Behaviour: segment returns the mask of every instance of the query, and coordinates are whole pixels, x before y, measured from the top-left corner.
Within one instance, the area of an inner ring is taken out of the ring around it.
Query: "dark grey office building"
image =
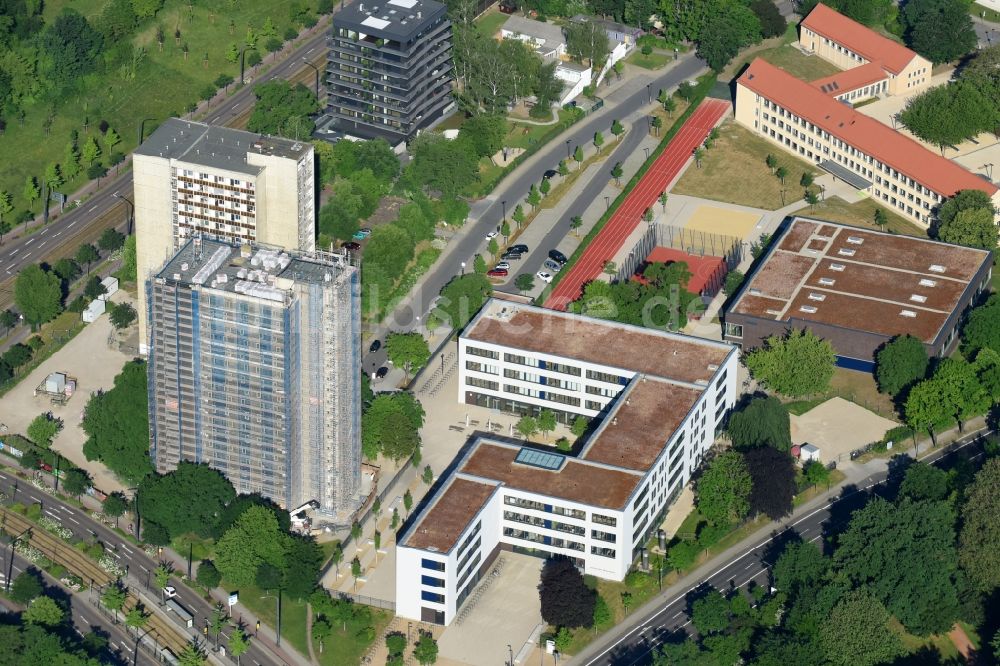
[[[329,45],[327,114],[335,119],[332,127],[347,134],[363,138],[384,138],[394,145],[413,138],[417,131],[433,123],[452,105],[453,65],[451,55],[451,24],[447,16],[445,5],[433,0],[381,0],[376,2],[356,2],[334,15]]]

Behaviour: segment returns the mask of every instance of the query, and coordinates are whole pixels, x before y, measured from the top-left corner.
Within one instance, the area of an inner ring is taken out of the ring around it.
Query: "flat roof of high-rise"
[[[333,27],[347,27],[362,33],[391,39],[397,41],[406,41],[418,33],[446,13],[446,6],[434,0],[375,0],[371,2],[355,2],[343,8],[333,15]]]
[[[772,248],[746,282],[727,310],[727,314],[737,314],[780,321],[818,322],[889,337],[909,333],[928,344],[934,342],[984,262],[991,261],[991,253],[985,250],[957,246],[922,238],[885,233],[819,220],[796,218],[774,239]]]
[[[281,137],[267,136],[241,130],[177,118],[168,118],[135,150],[135,154],[176,160],[207,167],[255,175],[261,171],[263,167],[246,163],[248,153],[258,153],[296,160],[313,148],[308,141],[295,141]]]
[[[943,197],[950,197],[960,190],[973,189],[980,190],[992,196],[998,191],[995,185],[948,159],[928,149],[913,139],[829,96],[813,85],[799,79],[780,68],[760,58],[756,58],[739,78],[737,83],[767,99],[863,153],[874,158]]]
[[[191,239],[166,263],[156,276],[169,281],[232,292],[274,301],[282,301],[294,283],[307,283],[320,284],[331,281],[338,273],[350,267],[345,257],[324,253],[305,254],[274,248],[246,245],[234,245],[220,241],[204,239]]]
[[[468,340],[484,342],[596,364],[687,383],[707,383],[734,348],[728,344],[650,328],[646,328],[523,304],[491,299],[463,332],[462,337]]]

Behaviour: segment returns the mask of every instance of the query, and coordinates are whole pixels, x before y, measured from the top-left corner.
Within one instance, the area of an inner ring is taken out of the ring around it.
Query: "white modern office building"
[[[400,616],[448,625],[502,549],[545,557],[559,554],[573,559],[585,573],[621,581],[659,525],[668,507],[697,467],[736,400],[738,352],[732,345],[492,299],[469,325],[459,340],[460,401],[519,414],[538,413],[543,407],[554,410],[564,422],[581,415],[593,418],[590,430],[571,452],[484,434],[470,442],[397,541],[396,612]]]
[[[294,251],[312,252],[315,248],[315,209],[314,152],[312,144],[185,120],[172,117],[159,126],[133,154],[133,170],[138,284],[142,285],[192,237],[235,243],[257,243]],[[148,343],[148,307],[144,289],[139,290],[140,351],[145,354]]]

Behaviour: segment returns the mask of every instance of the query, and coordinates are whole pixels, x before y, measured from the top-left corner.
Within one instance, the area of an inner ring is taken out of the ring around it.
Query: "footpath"
[[[729,565],[749,551],[769,542],[776,536],[817,512],[824,510],[840,500],[884,482],[890,473],[892,457],[873,457],[863,462],[852,462],[842,468],[845,478],[842,482],[794,509],[784,520],[770,522],[762,526],[750,536],[704,562],[631,613],[625,621],[606,632],[601,637],[567,662],[571,665],[587,666],[609,663],[609,652],[639,630],[645,629],[648,621],[659,609],[701,585],[717,571]],[[937,435],[937,445],[933,447],[929,437],[921,439],[913,449],[904,450],[905,444],[901,442],[897,456],[905,456],[928,462],[933,462],[953,451],[975,442],[978,437],[992,433],[983,417],[977,417],[968,421],[960,431],[957,427]]]

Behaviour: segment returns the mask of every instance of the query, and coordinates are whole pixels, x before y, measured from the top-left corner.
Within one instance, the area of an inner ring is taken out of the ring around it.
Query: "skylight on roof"
[[[936,281],[930,279],[924,278],[919,280],[919,285],[925,287],[935,287],[937,283]]]
[[[918,314],[914,311],[906,309],[900,311],[900,316],[911,318],[915,318]]]
[[[832,278],[826,277],[821,277],[818,281],[820,285],[827,286],[832,286],[835,284],[836,280]]]
[[[361,22],[364,26],[377,29],[384,29],[391,24],[390,22],[385,20],[370,16],[368,16]]]
[[[808,296],[808,300],[819,301],[825,301],[826,295],[821,293],[811,292]]]
[[[934,264],[929,267],[930,272],[942,273],[946,270],[944,266],[936,264]]]
[[[831,263],[829,267],[831,271],[844,271],[845,267],[845,265],[844,264],[836,263]]]
[[[847,243],[858,245],[863,244],[864,240],[863,238],[855,236],[849,236],[847,239]]]
[[[521,448],[515,458],[514,462],[550,471],[556,471],[560,470],[566,460],[565,456],[527,448]]]
[[[927,299],[925,295],[912,294],[910,297],[910,301],[921,303],[925,303]]]
[[[817,308],[815,306],[807,305],[803,305],[799,307],[800,312],[812,314],[817,312]]]
[[[853,257],[857,251],[852,248],[840,248],[838,251],[838,255],[849,257]]]
[[[397,6],[402,7],[407,9],[411,9],[417,5],[417,0],[388,0],[388,4]]]

